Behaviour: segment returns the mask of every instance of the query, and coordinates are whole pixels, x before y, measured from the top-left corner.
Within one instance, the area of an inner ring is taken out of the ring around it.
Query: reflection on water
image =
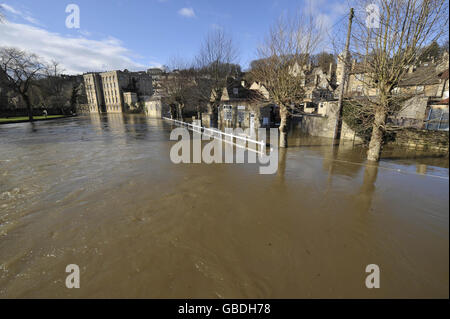
[[[449,238],[448,159],[404,150],[386,150],[380,164],[366,163],[364,148],[351,142],[334,145],[331,140],[292,134],[288,150],[280,150],[278,172],[273,175],[258,175],[258,164],[172,164],[169,160],[171,123],[141,116],[115,114],[0,126],[0,297],[225,297],[305,298],[317,297],[448,297]],[[72,263],[79,265],[81,270],[81,289],[70,290],[65,287],[65,266]],[[365,266],[372,263],[379,265],[381,272],[381,288],[369,290],[365,286]]]

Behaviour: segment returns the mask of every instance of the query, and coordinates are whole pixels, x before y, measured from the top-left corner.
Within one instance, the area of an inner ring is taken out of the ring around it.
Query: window
[[[231,105],[224,105],[223,108],[224,120],[232,120],[232,109]]]
[[[239,123],[242,123],[244,120],[244,115],[245,115],[243,110],[238,110],[237,116],[238,114],[238,119]]]
[[[238,95],[239,89],[237,88],[233,88],[233,93],[234,95]]]

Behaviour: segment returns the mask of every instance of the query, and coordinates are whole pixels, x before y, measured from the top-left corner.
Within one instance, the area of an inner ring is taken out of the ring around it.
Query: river
[[[173,164],[169,159],[171,123],[138,115],[85,116],[40,122],[0,125],[0,298],[11,298],[297,298],[449,298],[449,158],[398,149],[386,150],[379,165],[365,163],[365,148],[348,142],[334,148],[330,140],[291,134],[288,149],[280,151],[278,172],[271,175],[259,175],[257,164]],[[67,264],[77,264],[80,269],[80,289],[68,289],[65,284]],[[367,289],[365,267],[374,263],[380,268],[380,288]]]

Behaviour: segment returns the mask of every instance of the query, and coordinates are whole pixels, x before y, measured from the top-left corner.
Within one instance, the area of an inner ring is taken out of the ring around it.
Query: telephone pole
[[[341,135],[342,122],[343,104],[343,98],[345,90],[347,77],[347,67],[349,55],[349,49],[351,33],[352,22],[354,15],[354,10],[355,9],[351,8],[349,18],[348,29],[343,59],[344,59],[342,78],[340,81],[340,90],[338,100],[338,108],[336,116],[336,122],[334,135],[334,139],[339,140]]]

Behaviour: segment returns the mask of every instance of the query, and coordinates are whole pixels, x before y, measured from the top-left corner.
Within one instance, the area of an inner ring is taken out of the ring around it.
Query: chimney
[[[328,75],[328,79],[331,80],[332,75],[332,71],[333,63],[331,62],[330,61]]]
[[[314,83],[316,87],[319,83],[320,81],[320,77],[317,73],[315,76],[315,80]]]

